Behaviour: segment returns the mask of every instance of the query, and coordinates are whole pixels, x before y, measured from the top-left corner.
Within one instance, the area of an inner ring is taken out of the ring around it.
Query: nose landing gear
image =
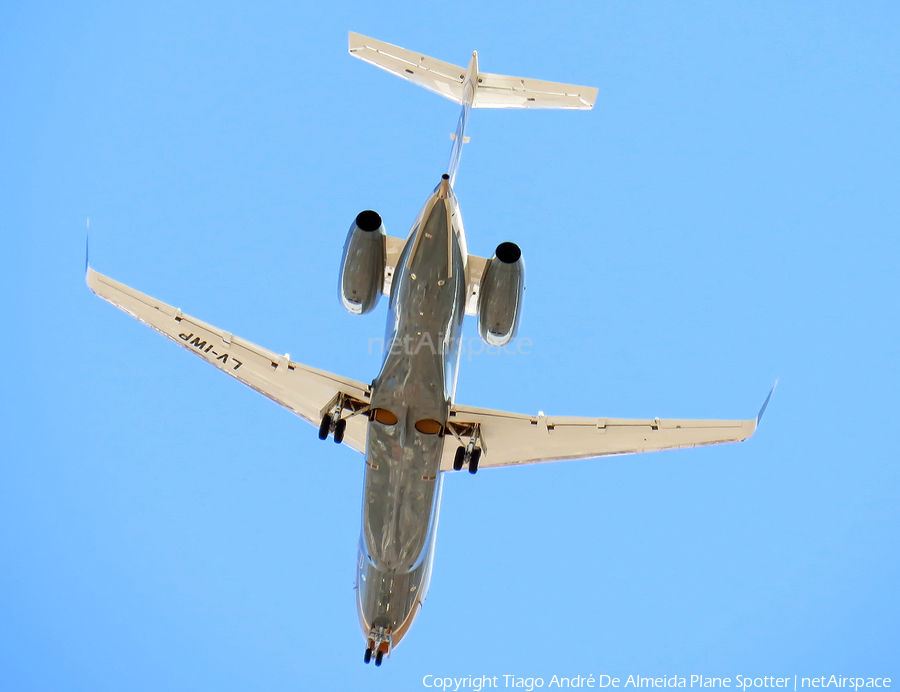
[[[368,637],[364,657],[364,661],[367,665],[374,657],[376,666],[381,666],[384,656],[389,653],[391,645],[391,635],[390,630],[383,627],[373,627]]]

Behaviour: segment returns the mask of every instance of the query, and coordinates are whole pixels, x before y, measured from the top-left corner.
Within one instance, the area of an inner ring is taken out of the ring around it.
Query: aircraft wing
[[[742,441],[752,436],[756,429],[758,420],[692,420],[628,419],[534,416],[454,405],[451,410],[449,428],[455,430],[480,428],[482,453],[479,468],[601,457]],[[457,445],[448,435],[441,462],[441,471],[451,470]]]
[[[183,313],[179,310],[107,277],[88,267],[86,280],[89,287],[98,296],[144,323],[217,368],[285,407],[316,426],[339,393],[352,398],[360,404],[367,403],[370,392],[368,387],[361,383],[291,361],[289,356],[277,354]],[[367,420],[362,414],[348,417],[344,442],[357,451],[365,453]]]

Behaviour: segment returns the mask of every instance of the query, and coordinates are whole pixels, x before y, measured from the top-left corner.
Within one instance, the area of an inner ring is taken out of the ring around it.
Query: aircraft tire
[[[472,452],[470,461],[469,462],[469,473],[473,474],[477,473],[479,463],[482,450],[476,447]]]
[[[325,414],[321,422],[318,433],[319,440],[323,440],[327,439],[330,430],[332,418],[331,418],[330,414]]]
[[[341,418],[335,424],[334,437],[334,441],[339,444],[343,441],[346,429],[347,423],[346,419]]]
[[[368,648],[366,648],[364,656],[364,663],[368,664],[371,660],[372,654],[372,649]]]
[[[375,664],[376,666],[380,666],[382,662],[383,658],[384,652],[379,650],[376,654],[375,660]]]
[[[465,452],[465,448],[460,445],[456,451],[453,463],[453,469],[457,471],[461,470],[464,462]]]

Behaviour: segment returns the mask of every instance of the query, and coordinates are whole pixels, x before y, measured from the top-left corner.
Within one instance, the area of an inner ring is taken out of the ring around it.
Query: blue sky
[[[900,388],[898,302],[900,14],[893,3],[521,3],[322,3],[16,3],[0,7],[0,205],[5,223],[3,439],[0,493],[0,688],[9,690],[420,689],[423,675],[799,675],[893,676],[900,685],[897,392]],[[457,399],[464,404],[526,412],[617,417],[751,417],[777,376],[781,382],[757,436],[741,445],[454,475],[446,479],[434,578],[423,613],[387,666],[365,667],[352,590],[363,471],[359,454],[317,439],[314,429],[95,298],[83,284],[84,220],[91,218],[92,263],[98,270],[209,322],[305,363],[367,382],[379,369],[367,339],[382,335],[385,307],[359,319],[343,312],[335,294],[345,231],[360,209],[378,209],[391,233],[403,236],[446,165],[457,107],[346,55],[348,29],[460,64],[477,48],[483,71],[599,86],[598,106],[590,113],[473,111],[457,188],[472,253],[486,256],[504,239],[522,246],[528,277],[521,334],[534,342],[530,355],[474,357],[462,367]]]

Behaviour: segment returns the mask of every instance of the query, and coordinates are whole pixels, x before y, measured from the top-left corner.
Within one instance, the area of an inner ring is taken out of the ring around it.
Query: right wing
[[[449,430],[460,437],[460,442],[476,434],[480,435],[481,457],[478,468],[601,457],[743,441],[754,434],[759,419],[743,420],[679,420],[558,417],[534,416],[454,405],[451,410]],[[445,444],[441,465],[441,471],[451,470],[457,445]]]
[[[291,361],[288,355],[280,355],[184,314],[179,310],[107,277],[88,267],[86,281],[91,290],[100,297],[149,326],[217,368],[292,411],[316,427],[340,395],[357,410],[367,407],[370,390],[365,384]],[[355,450],[365,454],[367,419],[364,415],[352,415],[348,418],[344,441]]]

